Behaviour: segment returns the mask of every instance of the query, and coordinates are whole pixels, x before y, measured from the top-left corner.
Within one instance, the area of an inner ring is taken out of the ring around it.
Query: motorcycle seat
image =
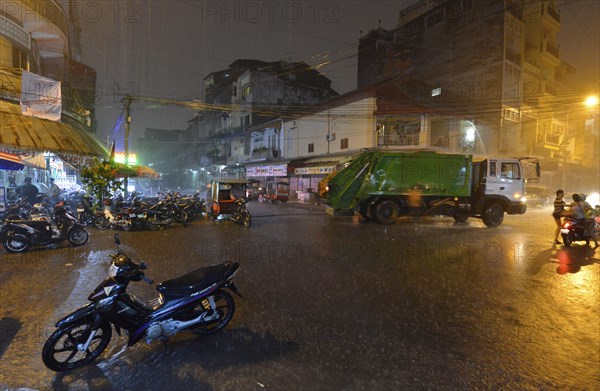
[[[206,288],[223,278],[230,269],[232,265],[225,263],[200,268],[173,279],[167,280],[162,282],[157,285],[156,290],[166,296],[186,296]]]
[[[47,221],[41,220],[7,220],[12,224],[22,224],[30,226],[37,229],[40,229],[50,225],[51,224]]]

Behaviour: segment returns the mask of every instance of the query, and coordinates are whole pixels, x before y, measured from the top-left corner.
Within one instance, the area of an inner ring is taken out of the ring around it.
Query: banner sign
[[[54,121],[59,121],[61,118],[62,100],[61,95],[61,83],[57,81],[23,70],[22,73],[21,94],[20,101],[21,111],[23,115],[31,116]]]
[[[6,191],[5,187],[0,187],[0,212],[2,212],[6,211],[7,203],[6,195]]]
[[[295,169],[295,174],[298,175],[311,175],[328,174],[334,171],[335,167],[334,164],[329,166],[305,167],[300,167]]]
[[[246,167],[246,177],[264,177],[268,176],[279,177],[287,177],[287,164],[279,164],[281,165],[258,166],[254,166]]]

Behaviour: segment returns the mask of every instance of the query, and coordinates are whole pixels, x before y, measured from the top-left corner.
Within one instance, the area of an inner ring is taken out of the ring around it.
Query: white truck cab
[[[520,202],[525,192],[525,182],[523,166],[518,159],[490,159],[488,163],[488,169],[486,179],[485,195],[496,195],[505,197],[512,202]]]

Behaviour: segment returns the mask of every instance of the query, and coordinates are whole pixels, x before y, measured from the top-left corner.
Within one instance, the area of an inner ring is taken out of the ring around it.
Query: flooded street
[[[569,250],[552,244],[554,224],[549,211],[533,210],[522,216],[506,216],[503,225],[491,230],[474,218],[461,225],[448,218],[406,219],[391,226],[352,222],[352,218],[326,216],[320,208],[252,203],[248,204],[254,220],[250,229],[230,223],[194,222],[185,228],[177,224],[159,231],[120,232],[123,250],[137,262],[143,259],[148,266],[146,274],[158,283],[198,267],[229,260],[238,261],[242,266],[234,281],[245,299],[235,296],[236,310],[231,324],[219,335],[200,337],[183,332],[166,342],[146,345],[144,341],[125,349],[126,337],[115,334],[106,352],[89,366],[61,375],[43,367],[41,349],[55,322],[86,303],[87,296],[105,277],[111,254],[116,252],[112,232],[89,228],[90,242],[82,247],[37,248],[20,256],[1,251],[0,288],[0,388],[48,390],[139,390],[184,389],[207,390],[269,390],[526,389],[600,389],[600,250],[576,242]],[[129,289],[145,300],[155,297],[154,286],[134,282]]]

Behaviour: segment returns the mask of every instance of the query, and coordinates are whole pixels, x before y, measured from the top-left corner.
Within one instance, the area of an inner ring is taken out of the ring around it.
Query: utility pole
[[[123,102],[125,107],[125,124],[124,143],[125,163],[128,167],[129,161],[129,144],[130,124],[131,120],[130,113],[130,109],[133,99],[133,98],[129,93],[123,98]],[[128,196],[128,178],[129,177],[125,176],[124,181],[124,198],[126,199]]]

